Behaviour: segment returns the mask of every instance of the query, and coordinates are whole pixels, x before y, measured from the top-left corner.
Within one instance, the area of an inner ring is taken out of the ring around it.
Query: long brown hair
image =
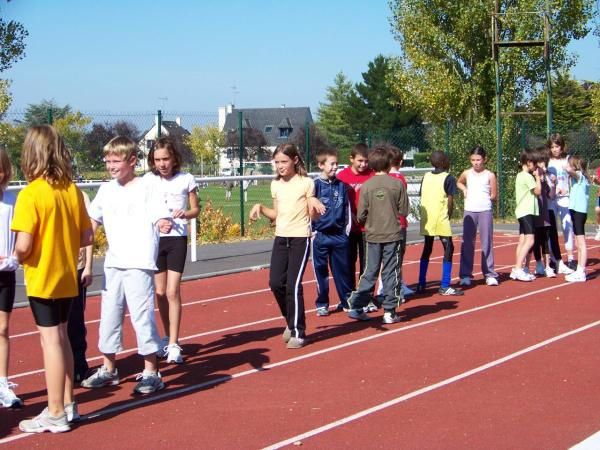
[[[173,171],[172,175],[175,175],[180,172],[181,166],[181,155],[179,151],[175,142],[171,138],[165,137],[160,137],[156,142],[148,154],[148,164],[151,170],[154,174],[158,175],[158,171],[155,164],[154,159],[154,154],[156,150],[163,149],[167,150],[170,156],[173,160]]]
[[[560,158],[564,158],[567,156],[568,152],[564,138],[558,133],[553,133],[549,138],[547,142],[547,146],[550,150],[552,145],[553,144],[558,145],[561,149]]]
[[[587,172],[587,161],[579,155],[571,155],[568,160],[568,164],[576,171],[580,171],[587,180],[589,184],[590,178]]]
[[[23,144],[23,149],[21,159],[21,168],[25,177],[28,181],[32,181],[38,178],[43,178],[51,184],[67,184],[71,182],[72,178],[72,156],[65,145],[63,140],[54,127],[47,125],[32,126],[28,131]]]
[[[294,144],[287,143],[278,145],[274,151],[272,156],[273,160],[279,152],[287,156],[292,160],[297,158],[297,162],[295,163],[294,168],[296,173],[302,176],[307,176],[307,172],[303,161],[297,148]],[[277,175],[276,179],[279,179],[281,177]]]
[[[4,191],[12,178],[13,174],[13,170],[11,162],[8,153],[4,147],[0,145],[0,171],[4,174],[3,178],[0,182],[0,191]]]

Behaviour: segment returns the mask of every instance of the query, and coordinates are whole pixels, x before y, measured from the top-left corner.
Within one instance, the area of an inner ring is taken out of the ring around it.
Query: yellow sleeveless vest
[[[435,173],[430,172],[425,174],[422,184],[421,189],[420,220],[421,235],[428,236],[450,236],[452,235],[448,213],[448,198],[444,188],[444,182],[448,174],[447,172]]]

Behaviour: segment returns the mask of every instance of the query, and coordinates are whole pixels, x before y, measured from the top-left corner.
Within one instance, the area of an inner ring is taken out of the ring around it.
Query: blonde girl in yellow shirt
[[[289,349],[302,348],[305,344],[305,314],[302,284],[302,279],[309,255],[311,232],[311,218],[316,220],[325,210],[323,204],[314,197],[314,181],[308,177],[302,160],[296,146],[292,144],[280,144],[274,152],[273,157],[277,175],[271,184],[271,193],[273,200],[273,209],[256,203],[250,211],[250,221],[258,220],[262,214],[275,223],[275,236],[271,258],[269,284],[278,304],[287,326],[283,334],[283,339]]]
[[[20,193],[16,202],[12,228],[16,233],[15,255],[24,267],[28,298],[41,340],[48,397],[48,405],[36,418],[20,421],[19,428],[24,432],[62,432],[70,430],[70,422],[79,418],[73,395],[73,357],[67,333],[67,321],[73,298],[78,295],[77,268],[79,249],[92,244],[92,229],[81,192],[72,182],[72,157],[61,137],[52,126],[33,126],[25,137],[21,160],[21,168],[29,184]]]

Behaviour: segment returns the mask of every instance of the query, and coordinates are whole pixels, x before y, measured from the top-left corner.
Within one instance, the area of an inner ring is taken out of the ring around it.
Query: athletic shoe
[[[575,271],[574,270],[570,268],[561,260],[558,265],[558,274],[568,275],[573,273]]]
[[[303,338],[299,338],[293,337],[288,341],[287,345],[287,349],[297,349],[302,348],[305,344],[305,339]]]
[[[72,402],[64,406],[64,411],[67,417],[67,422],[70,423],[77,422],[81,420],[81,417],[78,411],[78,406],[76,402]]]
[[[527,273],[522,269],[515,269],[513,268],[510,275],[510,278],[514,280],[523,281],[528,282],[533,281],[532,275]]]
[[[167,346],[167,357],[166,361],[167,363],[171,363],[182,364],[183,360],[182,355],[181,356],[182,351],[181,347],[177,344],[171,344]]]
[[[460,289],[449,286],[450,287],[444,288],[439,287],[438,293],[444,296],[460,296],[464,295],[464,291]]]
[[[158,391],[164,388],[164,384],[162,380],[161,376],[159,372],[154,373],[145,371],[136,376],[136,380],[140,380],[139,381],[132,391],[137,394],[150,394]]]
[[[545,276],[549,278],[552,278],[556,277],[556,273],[555,273],[554,269],[553,269],[549,266],[545,268]]]
[[[400,316],[396,314],[395,310],[394,312],[385,312],[383,316],[382,320],[384,324],[392,324],[400,322],[402,320]]]
[[[567,263],[567,265],[571,270],[576,271],[577,269],[577,262],[574,260],[569,260]]]
[[[469,277],[462,277],[459,284],[462,286],[470,286],[471,284],[471,278]]]
[[[157,351],[157,356],[160,358],[166,358],[168,354],[168,347],[170,338],[168,336],[164,336],[161,340],[159,346],[160,344],[160,348],[158,352]]]
[[[338,312],[349,312],[350,310],[349,306],[344,306],[341,302],[336,306],[335,311]]]
[[[24,432],[29,433],[41,433],[47,431],[54,433],[66,432],[70,430],[70,426],[67,420],[67,416],[63,413],[60,417],[54,417],[50,416],[47,406],[39,415],[32,419],[28,420],[24,420],[19,423],[19,429]]]
[[[378,307],[373,301],[370,301],[368,305],[363,308],[364,310],[364,312],[374,312],[378,311],[379,308]]]
[[[291,330],[287,327],[286,327],[282,335],[282,339],[284,342],[285,343],[289,342],[289,341],[291,337]]]
[[[81,382],[81,386],[87,388],[101,388],[101,387],[118,385],[120,380],[119,379],[118,370],[116,369],[112,373],[107,370],[104,366],[100,366],[92,375],[85,379]]]
[[[584,270],[579,269],[570,274],[565,276],[565,281],[570,282],[585,282],[586,280],[586,275]]]
[[[598,228],[596,234],[594,238],[595,241],[600,241],[600,228]]]
[[[14,393],[13,389],[19,385],[8,381],[4,381],[0,383],[0,405],[7,408],[18,408],[24,405],[23,404],[22,400]]]
[[[530,275],[530,271],[528,266],[527,265],[522,268],[523,272],[529,275]]]
[[[353,309],[348,312],[348,317],[355,320],[362,321],[367,321],[371,319],[364,310],[357,309]]]
[[[415,294],[415,291],[410,288],[409,288],[403,281],[401,290],[403,297],[409,296]]]
[[[535,274],[537,275],[544,276],[546,275],[545,268],[544,264],[540,261],[539,260],[536,264]]]
[[[318,307],[316,310],[316,315],[320,317],[330,316],[329,310],[327,307]]]
[[[496,278],[492,276],[488,276],[485,280],[487,286],[498,286],[499,283],[498,282],[497,278]]]

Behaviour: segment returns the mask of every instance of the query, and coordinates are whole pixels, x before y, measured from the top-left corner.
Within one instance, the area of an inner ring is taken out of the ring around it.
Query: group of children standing
[[[8,382],[8,324],[15,297],[15,271],[20,263],[24,266],[27,295],[41,339],[48,399],[48,405],[36,418],[20,421],[19,428],[25,432],[65,432],[80,418],[73,394],[73,384],[79,381],[84,388],[98,388],[120,383],[115,356],[122,349],[123,321],[127,307],[136,335],[138,352],[144,359],[144,369],[137,377],[134,394],[150,394],[164,387],[158,367],[157,355],[166,357],[168,363],[183,363],[178,339],[181,314],[180,282],[187,254],[187,220],[195,218],[199,212],[196,181],[192,175],[181,173],[181,158],[175,143],[167,138],[158,139],[148,157],[152,171],[141,178],[136,176],[137,146],[130,138],[117,136],[104,146],[104,159],[112,181],[102,185],[89,206],[84,194],[73,184],[72,157],[62,138],[52,126],[32,126],[25,139],[21,159],[21,168],[28,182],[17,198],[5,189],[12,175],[11,163],[5,150],[0,150],[0,338],[0,403],[6,407],[20,406],[22,402],[13,391],[15,384]],[[91,373],[87,372],[85,329],[83,314],[85,307],[85,289],[91,282],[91,274],[93,233],[100,225],[104,226],[108,244],[104,265],[105,282],[102,297],[98,347],[103,355],[103,365]],[[154,316],[155,298],[158,304],[166,336],[160,340]]]

